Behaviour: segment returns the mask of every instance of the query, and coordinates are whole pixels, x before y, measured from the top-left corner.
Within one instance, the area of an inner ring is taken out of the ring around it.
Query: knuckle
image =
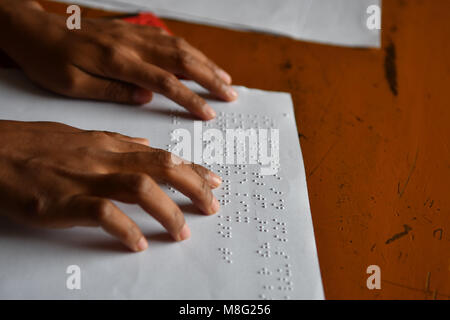
[[[123,27],[128,25],[128,23],[120,19],[112,19],[111,23],[117,27],[121,28],[118,30],[121,30],[122,28]]]
[[[212,193],[210,188],[209,185],[205,179],[201,179],[201,185],[200,192],[206,200],[210,203],[212,199]]]
[[[173,226],[173,227],[176,231],[180,231],[183,226],[184,226],[185,222],[184,216],[180,209],[177,206],[172,212],[171,218]]]
[[[150,177],[147,175],[142,173],[132,174],[130,181],[129,182],[129,187],[132,192],[138,195],[138,197],[144,197],[149,194],[152,190],[154,186],[154,184]]]
[[[108,35],[115,38],[116,39],[121,38],[119,39],[126,40],[127,38],[127,34],[129,37],[130,33],[130,29],[134,27],[135,26],[130,26],[130,24],[125,21],[121,19],[111,19],[110,23],[110,27]]]
[[[124,230],[123,238],[126,242],[130,243],[134,243],[136,240],[136,239],[140,238],[141,234],[142,234],[138,226],[133,223],[130,223],[128,227]]]
[[[42,168],[46,166],[46,161],[42,158],[38,156],[32,156],[24,160],[24,165],[29,168],[35,170],[35,171],[42,170]]]
[[[104,140],[109,138],[109,135],[104,131],[97,131],[91,130],[93,131],[88,131],[86,132],[89,136],[91,139],[96,140]]]
[[[77,155],[77,157],[73,159],[68,160],[65,164],[71,167],[75,167],[79,169],[80,165],[91,172],[102,173],[108,173],[107,165],[104,161],[100,161],[103,150],[108,150],[107,145],[98,144],[95,146],[81,146],[74,149]]]
[[[191,94],[191,99],[192,103],[196,106],[202,106],[207,103],[206,102],[203,98],[193,92]]]
[[[159,163],[165,168],[168,169],[173,169],[177,166],[177,162],[174,158],[173,154],[169,152],[164,150],[160,150],[158,154]]]
[[[103,60],[110,61],[114,61],[117,56],[118,50],[118,45],[114,46],[112,39],[108,39],[104,38],[98,41],[98,47]]]
[[[211,203],[213,195],[209,186],[205,179],[201,179],[201,181],[193,191],[195,197],[203,203],[204,203],[208,205]]]
[[[177,49],[181,49],[186,48],[187,44],[186,40],[180,37],[173,37],[173,46]]]
[[[194,56],[189,52],[187,50],[181,49],[176,52],[176,62],[178,67],[184,70],[189,69],[194,63]]]
[[[150,144],[150,141],[146,138],[133,138],[133,139],[136,143],[143,144],[147,146],[151,145]]]
[[[163,76],[161,76],[158,82],[160,87],[162,91],[170,94],[174,94],[177,90],[178,84],[178,79],[172,74],[167,73]]]
[[[121,73],[126,71],[129,67],[129,63],[132,59],[137,57],[136,53],[132,49],[126,45],[119,42],[114,42],[110,40],[101,42],[99,46],[100,50],[100,55],[102,59],[102,62],[108,66],[114,66],[115,72]]]
[[[153,34],[166,35],[167,33],[163,28],[159,27],[146,25],[147,26],[142,27],[141,25],[143,31],[145,31],[149,33],[149,34]]]
[[[95,201],[93,210],[95,216],[99,222],[103,222],[108,221],[113,213],[114,210],[113,205],[109,200],[105,199],[100,199]]]
[[[62,93],[68,95],[77,95],[83,86],[83,82],[84,80],[80,77],[76,76],[73,72],[68,72],[61,80],[58,85],[61,92]]]
[[[157,33],[161,35],[168,35],[169,33],[164,29],[160,27],[157,27],[155,28]]]
[[[209,170],[201,166],[194,164],[192,164],[192,169],[200,176],[204,179],[206,179],[208,176]]]
[[[178,168],[180,164],[177,157],[171,153],[163,150],[159,151],[157,151],[156,157],[156,161],[160,168],[160,170],[161,178],[165,181],[171,181],[177,177],[175,176],[179,174]]]
[[[90,162],[93,158],[94,160],[95,156],[98,152],[99,151],[95,148],[91,146],[82,146],[75,149],[78,155],[78,161],[81,163]]]
[[[215,75],[212,79],[212,83],[211,81],[212,87],[213,87],[217,90],[221,91],[225,91],[228,86],[219,76]]]

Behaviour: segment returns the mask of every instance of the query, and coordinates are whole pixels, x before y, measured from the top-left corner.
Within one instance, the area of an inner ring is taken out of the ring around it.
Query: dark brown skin
[[[210,120],[216,116],[214,110],[199,96],[184,86],[174,74],[178,74],[197,82],[219,98],[230,102],[238,96],[231,86],[231,77],[199,51],[180,38],[171,36],[161,29],[131,24],[118,20],[96,19],[81,19],[81,30],[67,30],[66,18],[45,12],[34,1],[12,0],[0,0],[0,46],[23,70],[31,80],[43,87],[54,92],[71,97],[110,101],[129,104],[144,104],[151,100],[152,92],[158,92],[181,105],[203,120]]]
[[[100,226],[135,252],[145,250],[148,244],[139,227],[110,200],[137,204],[162,224],[177,242],[189,238],[190,232],[180,209],[157,184],[168,183],[190,198],[206,215],[219,211],[219,203],[210,190],[221,185],[221,178],[202,166],[184,162],[168,152],[149,147],[146,139],[129,137],[109,132],[85,131],[59,123],[6,121],[0,121],[0,213],[20,223],[53,228],[66,228],[76,226]],[[0,0],[0,48],[16,61],[31,80],[49,90],[69,97],[102,100],[130,104],[142,104],[151,101],[152,92],[158,92],[178,103],[197,116],[205,120],[215,118],[215,112],[204,100],[181,84],[175,74],[194,80],[219,98],[230,101],[237,97],[231,86],[231,77],[184,40],[170,36],[159,29],[133,25],[118,21],[82,19],[82,30],[67,30],[65,18],[47,13],[34,1],[20,0]]]
[[[115,237],[132,250],[141,251],[147,247],[147,242],[138,226],[114,204],[110,199],[139,205],[163,225],[177,242],[189,238],[190,232],[180,209],[157,184],[167,183],[189,197],[198,208],[208,215],[218,211],[220,205],[210,190],[221,184],[221,178],[205,168],[185,161],[166,151],[149,147],[146,139],[134,138],[110,132],[86,131],[62,124],[51,122],[34,122],[0,121],[0,212],[18,222],[42,227],[65,228],[76,226],[99,226]]]

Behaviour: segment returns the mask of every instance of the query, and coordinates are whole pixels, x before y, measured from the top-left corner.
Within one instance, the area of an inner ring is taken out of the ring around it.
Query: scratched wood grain
[[[354,49],[314,44],[264,34],[232,31],[208,26],[165,20],[172,30],[202,50],[232,74],[236,84],[257,88],[290,92],[293,97],[300,140],[306,168],[308,186],[317,244],[326,297],[330,299],[450,299],[450,40],[450,0],[388,0],[383,2],[383,49]],[[366,286],[366,268],[373,263],[381,267],[382,290],[368,290]],[[64,6],[43,1],[48,10],[64,13]],[[84,16],[100,16],[111,13],[84,9]]]

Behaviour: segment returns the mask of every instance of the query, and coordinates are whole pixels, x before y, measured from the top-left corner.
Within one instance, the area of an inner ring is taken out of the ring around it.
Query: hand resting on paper
[[[0,0],[0,47],[19,65],[29,78],[37,84],[56,93],[75,98],[101,100],[129,104],[146,104],[152,99],[152,92],[161,93],[182,106],[201,119],[210,120],[216,116],[215,112],[204,99],[187,88],[177,79],[176,74],[195,81],[204,87],[217,97],[226,101],[236,100],[237,95],[231,86],[231,77],[199,51],[180,38],[168,35],[163,29],[130,24],[119,20],[81,18],[81,30],[68,30],[65,17],[45,12],[37,2],[28,0]]]
[[[75,226],[99,226],[119,240],[133,251],[141,251],[147,249],[147,242],[139,227],[110,200],[116,200],[121,202],[137,204],[162,224],[177,242],[189,238],[190,233],[181,210],[157,184],[167,183],[189,197],[198,208],[208,215],[219,211],[219,204],[211,190],[221,184],[221,178],[203,167],[195,164],[189,163],[166,151],[149,147],[146,139],[129,137],[117,133],[98,131],[87,131],[59,123],[51,122],[34,122],[0,121],[0,213],[17,222],[36,226],[52,228],[67,228]]]

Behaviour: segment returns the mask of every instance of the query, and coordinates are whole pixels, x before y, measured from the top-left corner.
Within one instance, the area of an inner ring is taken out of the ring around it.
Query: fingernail
[[[238,96],[237,92],[231,87],[228,87],[226,91],[227,96],[231,99],[235,100]]]
[[[133,102],[137,104],[145,104],[149,102],[152,98],[152,92],[149,91],[141,88],[137,88],[139,89],[136,89],[133,95]]]
[[[212,207],[213,213],[217,213],[215,212],[219,211],[220,207],[218,200],[214,197],[213,198],[212,203]]]
[[[217,187],[221,185],[222,181],[221,177],[217,175],[214,173],[210,172],[210,180],[213,186],[216,187]]]
[[[137,251],[143,251],[147,249],[148,248],[148,244],[147,240],[143,237],[141,237],[137,244]]]
[[[204,111],[206,115],[209,119],[212,119],[216,117],[216,113],[212,107],[207,104],[205,104],[204,109]]]
[[[228,73],[221,69],[217,69],[216,72],[219,77],[226,83],[229,85],[232,83],[232,79],[230,75]]]
[[[187,224],[184,224],[184,225],[181,230],[179,234],[180,241],[186,240],[191,237],[191,232]]]

